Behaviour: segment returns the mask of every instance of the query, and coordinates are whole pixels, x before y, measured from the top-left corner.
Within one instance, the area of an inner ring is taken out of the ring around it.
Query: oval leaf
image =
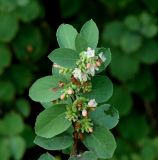
[[[97,103],[99,103],[106,102],[112,95],[113,91],[113,87],[111,82],[109,78],[105,76],[96,76],[92,78],[92,91],[88,93],[83,94],[83,96],[85,96],[87,98],[91,99],[95,99]]]
[[[56,34],[58,43],[61,48],[66,48],[75,49],[75,39],[77,34],[77,30],[72,26],[68,24],[61,24],[57,30],[57,33]]]
[[[10,141],[10,145],[11,151],[14,157],[14,159],[19,160],[20,158],[21,160],[23,156],[26,148],[26,144],[24,139],[22,137],[18,136],[11,138]]]
[[[92,152],[90,151],[85,151],[83,154],[75,156],[71,156],[68,160],[98,160],[97,156]]]
[[[94,123],[95,124],[101,126],[103,126],[109,129],[110,129],[114,128],[117,124],[119,120],[119,114],[117,110],[113,107],[112,108],[109,104],[106,104],[102,105],[96,108],[95,111],[91,112],[90,111],[90,116],[92,120]]]
[[[43,148],[47,150],[60,150],[65,149],[69,147],[73,144],[73,141],[72,137],[66,134],[63,134],[56,136],[52,138],[45,138],[38,136],[37,135],[34,141],[34,143]]]
[[[80,33],[83,37],[88,43],[88,46],[94,49],[97,47],[99,36],[99,31],[94,21],[92,20],[90,20],[86,22],[81,29]]]
[[[4,42],[8,42],[12,40],[15,36],[17,32],[19,27],[17,18],[13,15],[15,14],[6,13],[2,13],[1,11],[0,16],[0,23],[1,21],[0,30],[0,41]]]
[[[116,148],[116,143],[114,138],[111,132],[107,129],[103,127],[97,127],[93,130],[95,131],[90,135],[85,136],[85,138],[83,142],[86,147],[91,151],[95,153],[99,158],[108,159],[108,158],[112,158],[114,152]]]
[[[48,153],[46,153],[42,155],[37,159],[40,160],[55,160],[55,158]]]
[[[0,135],[5,136],[14,136],[20,133],[24,130],[24,123],[22,117],[18,114],[14,112],[10,112],[12,113],[9,113],[5,116],[3,120],[0,120]],[[17,126],[19,127],[14,127]]]
[[[43,137],[47,138],[51,138],[63,132],[68,129],[71,125],[71,122],[69,121],[65,118],[65,114],[66,110],[65,105],[61,104],[57,105],[54,105],[53,107],[45,109],[45,110],[38,115],[35,126],[35,131],[37,135]]]
[[[59,48],[57,49],[56,49],[50,53],[48,57],[52,62],[57,63],[57,64],[63,66],[61,67],[75,68],[76,64],[76,62],[79,58],[79,54],[75,51],[71,49],[65,48]]]
[[[79,34],[76,36],[75,42],[76,50],[80,52],[81,52],[87,49],[88,48],[88,44],[86,40]]]
[[[57,76],[47,76],[42,78],[41,78],[34,82],[34,83],[30,89],[29,91],[29,95],[32,100],[39,102],[50,102],[59,98],[60,97],[62,88],[59,88],[58,86],[58,82],[60,81],[64,82],[66,81],[63,77]]]

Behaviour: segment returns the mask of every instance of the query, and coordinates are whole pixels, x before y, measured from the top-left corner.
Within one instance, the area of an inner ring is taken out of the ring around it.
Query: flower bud
[[[96,61],[96,66],[98,67],[102,66],[101,65],[100,61]]]
[[[86,67],[88,70],[91,66],[91,64],[89,63],[87,63]]]
[[[59,87],[63,87],[64,85],[64,83],[60,81],[59,80],[58,85]]]
[[[62,100],[65,98],[65,94],[62,94],[60,97],[61,101]]]
[[[88,129],[91,134],[93,132],[93,128],[91,127]]]
[[[72,94],[75,92],[70,88],[67,90],[67,94],[71,95]]]
[[[85,110],[82,110],[82,115],[83,117],[87,117],[87,113],[88,115],[87,110],[83,109]]]
[[[97,104],[95,100],[96,99],[92,99],[88,102],[88,106],[91,107],[96,107],[97,105]]]

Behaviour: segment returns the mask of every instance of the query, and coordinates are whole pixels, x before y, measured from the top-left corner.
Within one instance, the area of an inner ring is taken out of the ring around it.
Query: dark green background
[[[105,0],[45,0],[0,0],[0,156],[1,160],[18,159],[11,152],[15,154],[20,151],[10,151],[6,144],[12,138],[21,137],[26,145],[22,147],[23,149],[20,156],[22,160],[36,160],[45,150],[33,145],[34,132],[33,128],[36,117],[43,108],[38,103],[32,102],[28,96],[28,91],[30,86],[37,78],[51,74],[51,63],[46,56],[54,49],[57,48],[56,33],[58,26],[62,23],[68,23],[73,25],[79,30],[82,25],[88,20],[92,18],[96,23],[100,31],[100,37],[99,46],[110,47],[112,54],[112,62],[106,71],[101,74],[108,74],[114,84],[114,94],[110,102],[120,111],[120,121],[117,127],[113,131],[116,138],[118,146],[114,156],[113,160],[154,160],[158,159],[158,131],[158,103],[157,99],[158,75],[158,10],[158,0]],[[11,117],[12,113],[20,118],[21,130],[17,131],[18,125],[18,121],[11,118],[6,122],[7,117]],[[4,125],[7,126],[7,133],[10,129],[12,134],[4,133]],[[54,155],[61,155],[61,152],[55,152]],[[17,146],[12,148],[20,148],[17,142]],[[67,158],[64,154],[61,156]]]

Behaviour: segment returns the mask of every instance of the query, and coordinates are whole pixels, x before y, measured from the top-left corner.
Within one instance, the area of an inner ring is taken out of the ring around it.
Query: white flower
[[[81,81],[87,81],[88,77],[88,75],[87,74],[82,72],[79,68],[75,68],[75,69],[72,73],[75,78],[80,80]]]
[[[87,58],[91,58],[95,56],[95,50],[94,50],[89,47],[88,46],[87,51],[84,52],[87,57]]]
[[[91,107],[96,107],[97,105],[97,104],[95,100],[96,99],[92,99],[88,102],[88,106]]]
[[[94,76],[95,74],[95,69],[96,71],[100,69],[97,67],[95,66],[97,65],[91,65],[89,69],[88,67],[87,73],[90,74],[92,75],[90,76]]]
[[[87,81],[88,77],[89,76],[85,73],[81,73],[81,80],[79,81],[85,81],[83,82]]]
[[[76,67],[72,73],[75,78],[81,80],[82,79],[81,76],[82,73],[80,69],[77,68]]]
[[[93,77],[95,74],[95,67],[91,65],[91,66],[87,71],[87,73],[92,75]]]
[[[85,108],[83,111],[82,109],[82,115],[83,117],[87,117],[88,112],[87,111]]]
[[[99,58],[103,61],[101,62],[105,62],[106,58],[104,54],[103,53],[102,51],[100,54],[99,52]]]

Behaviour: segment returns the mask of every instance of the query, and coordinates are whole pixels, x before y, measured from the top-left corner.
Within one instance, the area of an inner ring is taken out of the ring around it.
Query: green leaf
[[[0,30],[0,41],[5,42],[10,42],[15,36],[18,30],[18,22],[16,18],[13,14],[5,13],[0,13],[0,23],[1,21]]]
[[[30,22],[34,20],[39,17],[40,17],[42,11],[42,7],[40,6],[39,2],[35,0],[34,1],[28,0],[31,2],[24,2],[23,1],[23,5],[21,0],[18,0],[19,6],[16,10],[15,13],[18,19],[19,19],[24,22]],[[25,3],[25,6],[24,4]]]
[[[15,160],[21,160],[22,156],[23,157],[26,147],[26,146],[25,142],[23,138],[19,136],[17,136],[10,139],[10,146],[11,152]]]
[[[134,77],[137,72],[138,74],[139,68],[139,61],[135,58],[129,55],[122,54],[120,50],[114,49],[113,48],[112,54],[113,52],[112,61],[110,67],[111,72],[112,76],[113,76],[119,80],[122,81],[126,81],[133,78]]]
[[[9,145],[8,140],[6,139],[2,139],[4,138],[0,137],[0,159],[3,160],[9,160],[11,156]]]
[[[148,38],[152,38],[157,35],[158,31],[158,26],[155,24],[149,24],[149,25],[142,27],[141,30],[142,34]]]
[[[0,89],[1,87],[0,92],[0,100],[3,101],[10,101],[14,99],[15,93],[15,88],[13,84],[11,82],[7,81],[0,81]]]
[[[141,49],[137,51],[134,56],[140,60],[142,62],[146,64],[153,64],[157,62],[158,62],[158,43],[156,41],[152,40],[147,40],[143,43],[145,44],[140,48]]]
[[[0,76],[4,71],[4,69],[10,65],[11,61],[11,53],[9,49],[10,48],[6,48],[8,47],[2,44],[0,44]]]
[[[39,29],[34,27],[30,25],[24,25],[26,26],[22,26],[19,32],[19,33],[15,39],[14,38],[13,44],[13,48],[16,56],[19,60],[24,61],[35,61],[41,58],[41,56],[45,53],[43,48],[45,48],[42,35]]]
[[[48,102],[58,99],[62,93],[61,92],[62,88],[60,88],[58,87],[58,83],[59,81],[66,82],[66,80],[59,76],[48,76],[41,78],[34,82],[34,83],[30,89],[29,92],[29,96],[30,96],[32,100],[39,102]]]
[[[16,1],[17,0],[11,0],[13,1],[7,0],[0,0],[0,12],[11,12],[15,10],[17,6]]]
[[[76,36],[75,42],[75,46],[77,51],[81,52],[87,49],[88,48],[88,44],[86,40],[79,34]]]
[[[31,0],[16,0],[16,1],[19,7],[20,6],[25,6],[29,4]]]
[[[48,153],[46,153],[42,155],[37,159],[40,160],[55,160],[55,158],[51,155]]]
[[[24,128],[24,124],[21,116],[16,113],[12,112],[8,114],[7,114],[4,119],[0,121],[1,122],[0,129],[0,134],[4,135],[13,136],[18,134],[22,132]],[[17,127],[14,126],[19,126]]]
[[[75,156],[71,156],[68,160],[98,160],[97,156],[92,152],[90,151],[85,151],[85,152],[79,155]]]
[[[61,134],[52,138],[45,138],[38,136],[37,135],[34,141],[35,144],[47,150],[60,150],[65,149],[69,147],[73,144],[73,140],[71,136],[67,134]]]
[[[141,27],[140,21],[139,20],[137,16],[130,15],[126,17],[124,21],[125,24],[128,28],[129,29],[132,31],[139,31]]]
[[[28,148],[32,148],[34,145],[33,140],[34,142],[35,135],[34,131],[32,127],[28,125],[25,125],[25,127],[21,135],[22,135],[22,136],[25,140],[27,149]]]
[[[82,159],[83,158],[82,160],[95,160],[99,159],[97,157],[93,152],[89,151],[85,151],[82,155]]]
[[[51,107],[56,104],[72,104],[72,101],[70,97],[67,98],[67,99],[60,101],[56,102],[58,103],[49,102],[45,102],[47,103],[43,102],[41,104],[44,108],[48,108]]]
[[[99,37],[99,31],[94,21],[92,19],[88,21],[83,25],[83,27],[81,29],[80,33],[83,38],[87,41],[89,47],[93,48],[94,49],[96,48],[98,43]]]
[[[140,35],[130,32],[123,32],[125,33],[121,36],[120,45],[124,52],[129,53],[135,52],[136,51],[141,47],[142,43],[142,37]]]
[[[150,15],[146,12],[142,12],[144,13],[140,14],[140,17],[139,17],[142,24],[141,30],[140,30],[143,35],[148,38],[151,38],[157,35],[158,31],[158,27],[156,23],[156,20]]]
[[[111,60],[111,52],[109,48],[102,48],[98,50],[97,54],[98,54],[102,52],[106,59],[104,63],[103,62],[99,68],[99,72],[98,70],[97,73],[104,71],[106,67],[110,64]]]
[[[65,116],[66,108],[64,104],[60,104],[58,105],[54,105],[53,107],[45,109],[43,112],[41,112],[37,118],[35,126],[35,131],[37,135],[43,137],[47,138],[51,138],[63,132],[68,129],[71,125],[71,122],[66,119]]]
[[[97,157],[105,159],[109,158],[113,158],[112,157],[116,148],[116,144],[115,140],[113,136],[109,130],[103,127],[96,127],[95,129],[94,127],[94,132],[90,135],[86,135],[84,140],[83,142],[86,147],[91,151],[95,153],[97,156]]]
[[[92,78],[92,91],[88,93],[83,94],[83,96],[85,96],[87,98],[91,99],[95,99],[97,103],[99,103],[106,102],[112,95],[113,91],[113,87],[111,82],[109,78],[105,76],[96,76]]]
[[[19,99],[16,101],[16,108],[24,117],[28,117],[31,111],[30,110],[30,106],[29,102],[25,99],[21,99],[23,98]]]
[[[79,58],[79,54],[75,51],[71,49],[65,48],[59,48],[57,49],[56,49],[49,54],[48,58],[53,62],[63,67],[71,68],[75,68],[76,64],[76,62]]]
[[[77,30],[72,26],[68,24],[61,24],[57,30],[57,33],[56,34],[58,43],[61,48],[66,48],[75,49],[75,41],[77,34]]]
[[[95,109],[95,111],[90,112],[90,117],[94,123],[94,124],[105,127],[109,129],[110,129],[114,128],[117,124],[119,120],[119,114],[117,110],[113,107],[112,107],[108,104],[104,104],[100,106]],[[117,103],[116,104],[117,106]]]
[[[116,86],[118,85],[114,86],[114,93],[112,97],[109,102],[111,105],[115,105],[115,106],[118,110],[120,115],[125,115],[129,113],[132,107],[133,103],[132,97],[131,95],[126,88],[123,88],[123,86]]]
[[[104,29],[103,32],[103,40],[106,42],[104,43],[108,42],[115,46],[119,46],[121,37],[124,31],[125,31],[125,27],[122,22],[117,21],[113,21],[113,22],[107,24]]]

